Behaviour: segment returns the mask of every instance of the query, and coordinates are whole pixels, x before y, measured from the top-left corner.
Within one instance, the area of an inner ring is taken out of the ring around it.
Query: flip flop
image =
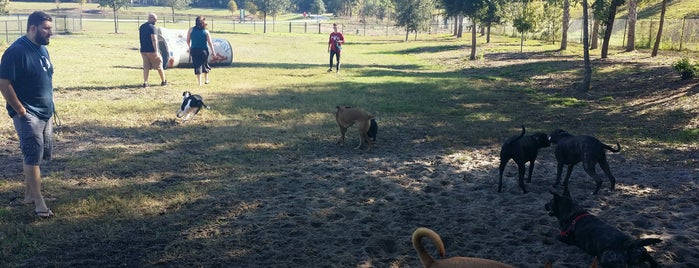
[[[50,218],[54,216],[54,214],[48,207],[46,211],[35,211],[35,215],[41,218],[48,219],[46,218]]]

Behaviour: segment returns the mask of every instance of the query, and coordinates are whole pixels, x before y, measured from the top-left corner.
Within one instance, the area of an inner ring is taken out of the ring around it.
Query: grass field
[[[649,166],[684,167],[698,172],[699,127],[698,80],[680,80],[668,65],[685,54],[668,53],[651,60],[647,52],[613,53],[609,60],[596,60],[592,92],[582,93],[575,91],[580,79],[580,50],[557,52],[557,46],[528,41],[522,54],[517,40],[497,36],[491,44],[480,44],[479,61],[466,61],[470,40],[438,35],[421,35],[418,41],[401,42],[403,36],[369,37],[347,35],[341,73],[327,73],[326,34],[241,34],[217,30],[212,37],[230,40],[235,54],[232,66],[213,68],[210,85],[198,86],[191,68],[167,69],[170,86],[141,88],[142,74],[136,27],[126,27],[121,34],[110,34],[110,22],[88,25],[85,32],[53,36],[49,49],[55,68],[56,102],[62,125],[56,128],[56,147],[51,174],[44,181],[44,193],[57,218],[39,221],[31,212],[31,207],[16,203],[24,191],[16,136],[10,118],[0,119],[0,255],[1,267],[114,267],[118,266],[217,267],[255,267],[272,267],[314,267],[315,257],[324,256],[322,245],[302,249],[294,258],[255,260],[254,256],[281,246],[274,241],[241,241],[255,234],[271,232],[295,233],[286,219],[295,219],[294,213],[264,214],[266,205],[297,212],[306,200],[325,200],[324,193],[314,196],[296,196],[274,185],[281,179],[312,187],[325,183],[317,178],[343,172],[340,166],[318,175],[308,165],[324,166],[348,159],[374,161],[455,154],[470,160],[469,150],[486,147],[485,159],[495,158],[501,142],[525,124],[529,131],[548,131],[561,127],[576,133],[594,135],[605,141],[619,141],[624,145],[625,162]],[[377,113],[380,124],[378,148],[367,151],[351,149],[356,141],[351,129],[348,145],[336,146],[338,132],[333,113],[336,105],[356,106]],[[395,256],[347,256],[333,250],[327,266],[360,267],[371,259],[376,267],[417,267],[410,248],[401,242]],[[174,117],[185,89],[202,95],[211,109],[202,111],[194,121],[183,124]],[[239,245],[269,242],[254,250]],[[256,216],[265,222],[239,223]],[[346,204],[335,199],[326,209]],[[399,160],[396,169],[415,162]],[[151,72],[151,81],[157,81],[157,73]],[[280,195],[264,199],[267,192]],[[351,163],[364,168],[364,162]],[[366,166],[369,175],[373,164]]]

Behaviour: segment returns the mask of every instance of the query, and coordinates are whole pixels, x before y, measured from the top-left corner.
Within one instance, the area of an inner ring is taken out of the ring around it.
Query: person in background
[[[159,48],[157,36],[159,31],[155,25],[157,21],[157,15],[153,13],[148,13],[148,21],[143,24],[139,27],[140,50],[143,61],[143,88],[148,87],[149,70],[156,69],[161,79],[161,86],[164,86],[168,84],[167,80],[165,79],[165,75],[163,67],[163,60]]]
[[[342,47],[345,41],[342,33],[338,32],[337,24],[333,24],[333,31],[330,35],[328,43],[328,51],[330,54],[330,67],[327,72],[331,72],[333,65],[333,57],[335,57],[337,62],[336,68],[336,72],[340,72],[340,62]]]
[[[187,42],[189,49],[190,57],[192,61],[194,69],[194,72],[197,77],[198,84],[202,86],[202,72],[204,75],[204,83],[207,84],[210,82],[209,75],[211,68],[208,63],[209,54],[215,54],[215,52],[209,31],[207,29],[206,17],[197,16],[195,20],[195,26],[189,29],[187,36]]]
[[[50,42],[52,34],[52,17],[43,11],[36,11],[28,16],[26,34],[15,41],[3,54],[0,69],[0,91],[6,101],[6,107],[9,115],[12,119],[19,139],[20,150],[23,155],[23,172],[25,184],[24,203],[34,204],[34,212],[37,217],[48,218],[55,215],[47,206],[41,191],[41,171],[40,166],[43,160],[47,164],[51,160],[53,145],[53,128],[51,118],[54,114],[54,104],[52,80],[54,69],[46,47]]]

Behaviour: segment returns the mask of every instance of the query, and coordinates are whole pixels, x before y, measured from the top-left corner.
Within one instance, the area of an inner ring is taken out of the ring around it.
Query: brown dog
[[[439,235],[430,229],[421,227],[414,231],[412,238],[413,245],[417,252],[419,257],[425,268],[504,268],[514,268],[514,266],[509,265],[492,260],[487,259],[464,257],[454,257],[446,259],[435,260],[426,250],[422,243],[422,238],[425,237],[429,238],[436,246],[439,252],[440,257],[444,258],[445,252],[445,247]]]
[[[362,145],[366,143],[369,150],[371,147],[371,141],[367,133],[371,125],[371,120],[374,116],[364,111],[354,108],[347,106],[337,106],[336,116],[336,120],[341,132],[341,136],[337,143],[340,144],[344,144],[345,134],[348,128],[356,123],[358,127],[359,135],[359,145],[354,149],[360,149]]]

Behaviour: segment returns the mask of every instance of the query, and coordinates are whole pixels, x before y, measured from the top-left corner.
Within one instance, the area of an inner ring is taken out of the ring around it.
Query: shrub
[[[695,77],[699,72],[699,64],[694,64],[690,63],[688,58],[685,57],[672,64],[672,68],[678,72],[680,73],[682,79],[689,79]]]

